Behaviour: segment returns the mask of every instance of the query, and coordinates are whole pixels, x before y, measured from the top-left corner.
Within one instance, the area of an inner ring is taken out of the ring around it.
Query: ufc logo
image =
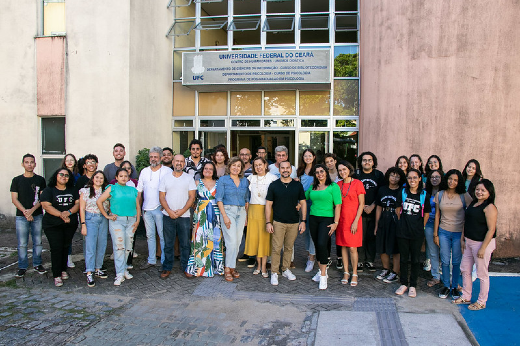
[[[405,202],[404,201],[403,206],[404,211],[406,211],[410,213],[418,213],[420,210],[420,205],[418,205],[410,203]]]

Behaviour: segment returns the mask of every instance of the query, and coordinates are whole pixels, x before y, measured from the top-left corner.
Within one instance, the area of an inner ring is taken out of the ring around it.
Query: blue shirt
[[[244,177],[240,179],[239,187],[236,186],[234,181],[228,174],[219,178],[217,187],[216,196],[216,201],[221,202],[225,205],[245,206],[245,204],[249,202],[250,197],[249,184],[248,180]]]
[[[301,176],[300,177],[300,181],[303,186],[304,190],[305,191],[307,191],[309,189],[313,182],[314,178],[313,176],[310,176],[305,173]]]

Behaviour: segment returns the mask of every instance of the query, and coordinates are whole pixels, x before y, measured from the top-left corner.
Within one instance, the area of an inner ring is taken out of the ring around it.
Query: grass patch
[[[0,287],[16,288],[18,287],[15,278],[9,280],[4,282],[0,282]]]

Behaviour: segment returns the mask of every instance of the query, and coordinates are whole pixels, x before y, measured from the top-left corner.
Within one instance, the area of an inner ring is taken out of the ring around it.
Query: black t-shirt
[[[60,190],[55,187],[48,187],[43,190],[40,198],[42,202],[50,202],[54,208],[61,212],[69,210],[75,205],[75,201],[79,199],[78,192],[74,189],[70,189]],[[45,213],[42,223],[43,228],[50,227],[58,226],[64,224],[64,222],[60,217],[54,216],[49,213]],[[77,228],[78,220],[77,213],[73,213],[73,214],[69,216],[70,220],[70,225],[76,225]]]
[[[305,200],[305,195],[302,184],[298,181],[293,180],[286,185],[279,179],[271,183],[268,189],[266,199],[273,202],[273,220],[282,223],[299,223],[299,213],[296,207],[300,200]]]
[[[484,240],[489,229],[488,228],[487,221],[484,210],[490,203],[483,203],[480,205],[475,207],[475,200],[465,209],[465,215],[464,236],[472,240],[480,242],[484,241]],[[496,227],[493,236],[493,238],[496,238]]]
[[[360,180],[363,184],[365,188],[366,193],[365,198],[365,205],[369,206],[376,200],[377,194],[379,188],[384,185],[384,175],[381,171],[373,169],[370,173],[364,173],[363,170],[357,170],[353,177]],[[373,211],[370,215],[376,215]],[[364,213],[363,211],[363,215],[367,215]]]
[[[395,208],[399,205],[396,204],[398,192],[399,194],[400,192],[400,188],[398,188],[394,190],[391,189],[386,185],[379,188],[378,191],[376,200],[376,204],[384,208],[386,207]]]
[[[46,187],[46,183],[44,178],[35,174],[31,177],[25,177],[24,175],[20,175],[12,179],[12,183],[10,188],[10,192],[14,192],[18,193],[18,199],[19,201],[25,209],[30,209],[40,200],[40,196],[42,192]],[[32,216],[42,215],[42,208],[40,207],[33,212]],[[16,212],[16,216],[24,216],[22,212],[17,208]]]
[[[397,237],[409,239],[418,239],[424,237],[424,221],[423,212],[420,201],[420,193],[413,194],[406,190],[406,200],[402,202],[402,189],[400,189],[397,196],[397,206],[403,207],[397,227]],[[430,199],[430,194],[426,193],[424,204],[424,214],[431,212]]]
[[[76,180],[74,188],[79,194],[79,189],[86,187],[86,186],[90,180],[86,175],[82,175]]]

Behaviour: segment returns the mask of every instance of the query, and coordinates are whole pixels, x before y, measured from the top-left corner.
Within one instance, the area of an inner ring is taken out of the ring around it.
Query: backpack
[[[421,212],[421,216],[424,217],[424,206],[426,198],[426,192],[425,190],[421,190],[420,196]],[[400,191],[402,191],[402,202],[403,204],[407,197],[406,189],[404,188]],[[401,215],[402,213],[403,207],[402,209],[401,207]]]

